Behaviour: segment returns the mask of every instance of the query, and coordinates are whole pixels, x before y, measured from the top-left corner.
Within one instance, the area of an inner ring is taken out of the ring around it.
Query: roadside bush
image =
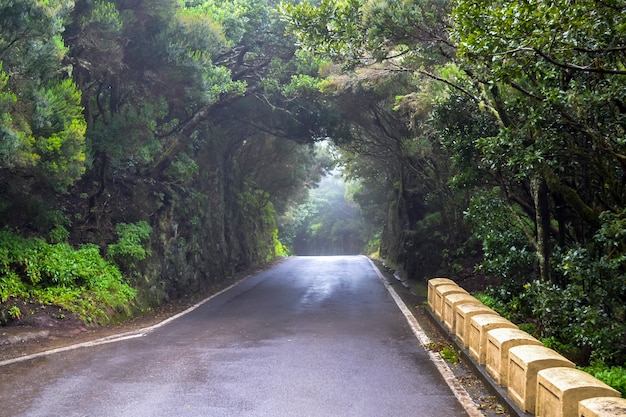
[[[107,254],[109,258],[114,260],[121,266],[131,265],[138,260],[143,260],[150,256],[151,252],[149,244],[150,234],[152,229],[145,220],[140,222],[128,224],[126,223],[120,223],[116,225],[116,232],[118,236],[118,242],[108,245]]]
[[[477,295],[478,299],[504,317],[525,328],[529,333],[538,338],[547,346],[569,357],[581,366],[593,361],[600,361],[612,364],[622,364],[626,355],[626,348],[624,344],[626,329],[623,322],[606,311],[603,303],[595,302],[597,296],[584,290],[580,284],[572,283],[564,286],[535,280],[522,286],[507,284],[494,288],[489,288],[483,293]]]
[[[40,238],[24,238],[16,235],[8,230],[0,230],[0,302],[4,303],[11,298],[29,298],[44,304],[58,305],[78,314],[83,321],[105,324],[109,321],[113,313],[125,311],[136,295],[136,290],[124,282],[122,275],[117,266],[104,259],[100,254],[98,246],[90,244],[74,248],[66,242],[51,244]]]
[[[279,240],[278,233],[278,229],[274,229],[272,237],[274,245],[274,253],[269,255],[266,260],[268,261],[275,257],[284,257],[289,256],[289,249]]]
[[[28,296],[28,289],[24,282],[20,278],[14,271],[8,271],[5,273],[0,273],[0,303],[4,303],[11,297],[20,297],[24,298]]]
[[[580,368],[584,371],[592,375],[596,378],[602,381],[621,392],[622,397],[626,396],[626,368],[619,366],[615,366],[609,367],[601,361],[596,361],[589,366]]]
[[[502,316],[519,325],[529,322],[534,327],[535,324],[532,318],[532,310],[528,304],[528,300],[524,300],[524,287],[522,284],[509,280],[496,287],[489,286],[481,293],[475,295],[482,303],[491,308]]]
[[[605,212],[599,217],[602,223],[591,242],[587,246],[574,245],[562,250],[555,250],[551,258],[553,279],[549,282],[532,280],[522,285],[507,279],[500,287],[487,289],[479,298],[487,305],[517,324],[527,323],[530,330],[548,346],[566,355],[580,365],[592,363],[605,363],[609,366],[623,366],[626,362],[626,210],[617,213]]]
[[[554,253],[553,261],[555,277],[559,284],[556,288],[546,288],[537,295],[538,300],[546,303],[545,307],[552,307],[556,314],[566,316],[569,320],[563,319],[556,323],[552,323],[553,327],[562,326],[562,330],[555,329],[556,333],[561,332],[565,338],[577,347],[590,349],[590,361],[598,361],[611,365],[623,365],[626,361],[626,210],[617,213],[605,212],[600,215],[601,226],[595,234],[592,242],[585,247],[573,246],[564,251]]]

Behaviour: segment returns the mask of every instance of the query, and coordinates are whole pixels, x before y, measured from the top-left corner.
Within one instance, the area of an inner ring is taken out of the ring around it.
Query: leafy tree
[[[623,117],[624,109],[624,82],[623,59],[624,27],[615,20],[624,6],[614,2],[541,2],[533,4],[525,2],[459,2],[454,9],[455,37],[464,67],[480,81],[483,97],[495,111],[501,126],[497,135],[486,136],[475,143],[480,162],[507,178],[506,197],[536,221],[525,230],[534,246],[541,269],[542,282],[532,283],[524,292],[530,299],[529,304],[540,303],[541,308],[534,312],[545,335],[570,342],[588,357],[611,361],[623,361],[623,352],[607,352],[607,346],[615,346],[624,333],[621,305],[625,302],[621,270],[606,271],[606,266],[620,264],[620,244],[616,242],[610,248],[604,244],[604,233],[617,227],[624,205]],[[549,316],[541,312],[542,307],[546,311],[568,311],[563,315]],[[561,308],[562,299],[571,300],[572,306],[566,309]]]
[[[540,261],[543,280],[549,277],[551,218],[556,218],[559,226],[557,233],[561,246],[569,238],[582,242],[590,237],[583,228],[591,232],[599,226],[598,215],[602,210],[613,210],[623,206],[624,149],[619,138],[623,136],[622,114],[623,110],[623,50],[620,46],[624,37],[623,27],[615,22],[615,13],[621,6],[611,3],[584,2],[573,5],[568,2],[513,3],[460,2],[454,10],[455,26],[455,39],[468,70],[478,78],[488,82],[486,99],[493,103],[502,125],[499,135],[480,141],[479,147],[486,157],[484,161],[528,183],[536,219],[535,245]],[[551,212],[550,206],[568,208]]]
[[[467,203],[467,192],[452,190],[447,182],[453,173],[446,151],[439,142],[438,127],[430,123],[437,103],[445,101],[450,87],[474,97],[471,93],[472,84],[466,81],[461,70],[449,63],[456,51],[448,36],[448,2],[370,2],[349,1],[345,2],[321,2],[317,5],[305,2],[294,5],[283,3],[281,8],[290,29],[305,48],[323,58],[337,61],[347,73],[329,71],[321,90],[336,103],[345,121],[330,131],[330,135],[349,156],[348,172],[354,177],[366,178],[369,184],[377,184],[376,175],[385,178],[386,198],[389,205],[387,224],[381,243],[381,253],[410,275],[436,273],[439,266],[453,267],[453,260],[447,257],[426,259],[426,253],[455,253],[467,236],[461,214]],[[437,249],[425,247],[429,244],[436,245]]]
[[[149,281],[137,281],[141,298],[157,304],[165,298],[210,285],[213,281],[275,255],[277,246],[276,217],[320,179],[327,163],[315,158],[307,145],[325,136],[319,119],[327,115],[323,104],[311,98],[310,91],[316,87],[317,62],[296,49],[274,7],[277,3],[252,0],[215,0],[197,1],[143,0],[130,2],[118,0],[45,1],[21,0],[0,6],[0,133],[0,175],[7,180],[0,183],[2,223],[33,233],[51,234],[57,242],[96,243],[133,278],[140,268]],[[140,249],[151,249],[163,263],[135,262]],[[139,225],[148,218],[150,226],[118,231],[116,225]],[[59,222],[52,209],[64,213],[68,221]],[[150,248],[139,246],[134,237],[150,243]],[[208,246],[199,233],[215,238]],[[116,231],[125,235],[116,244]]]
[[[390,68],[422,75],[441,82],[467,97],[470,105],[487,110],[496,117],[489,134],[483,137],[460,137],[458,149],[473,151],[488,180],[496,182],[514,213],[516,206],[529,213],[534,222],[524,230],[537,255],[542,278],[550,279],[549,263],[553,237],[562,245],[569,239],[588,240],[585,228],[591,231],[598,226],[597,216],[601,208],[619,208],[622,198],[622,150],[619,146],[622,128],[619,121],[622,107],[621,28],[614,20],[618,4],[603,4],[596,14],[593,2],[578,3],[573,9],[566,2],[533,4],[521,2],[460,2],[453,6],[446,2],[352,2],[322,2],[315,6],[307,2],[296,5],[283,4],[282,9],[291,28],[305,47],[323,56],[342,61],[349,69],[376,61],[386,61]],[[594,197],[590,190],[605,182],[604,192]],[[552,229],[552,218],[557,220],[558,230]],[[461,60],[453,64],[457,50]],[[448,29],[453,29],[451,38],[446,35]],[[600,108],[608,101],[611,105]]]
[[[375,1],[348,0],[338,1],[321,0],[318,4],[306,1],[295,4],[287,2],[281,4],[280,9],[297,39],[305,49],[331,60],[342,63],[347,69],[387,60],[399,70],[406,70],[405,64],[417,63],[433,65],[454,54],[454,50],[447,36],[449,1],[414,2],[405,0]]]
[[[363,233],[363,223],[358,210],[353,203],[346,199],[346,185],[340,177],[329,176],[324,179],[317,188],[311,191],[307,202],[297,210],[300,223],[293,239],[293,251],[299,255],[324,255],[347,254],[358,254],[363,252],[366,238]]]
[[[85,171],[85,141],[86,123],[82,114],[82,107],[80,106],[81,94],[71,80],[66,80],[43,89],[35,99],[36,103],[34,118],[32,125],[32,133],[35,139],[32,156],[43,169],[44,173],[50,178],[54,179],[53,185],[62,190],[80,178]]]
[[[12,120],[13,118],[10,111],[11,105],[17,101],[17,96],[9,91],[6,91],[6,87],[8,82],[8,75],[2,70],[1,61],[0,63],[0,126],[2,137],[0,152],[2,166],[5,166],[9,164],[17,152],[19,145],[19,139],[12,128]]]
[[[68,77],[68,70],[63,61],[67,53],[62,36],[72,5],[70,1],[59,1],[39,2],[27,0],[21,0],[0,6],[0,59],[3,71],[0,77],[0,107],[2,114],[0,118],[0,146],[2,157],[2,167],[14,172],[25,170],[57,190],[63,191],[81,177],[85,170],[85,132],[86,126],[81,107],[81,93]]]

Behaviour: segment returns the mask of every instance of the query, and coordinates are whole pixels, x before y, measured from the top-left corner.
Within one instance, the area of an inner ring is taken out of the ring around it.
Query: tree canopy
[[[109,275],[135,287],[137,309],[209,287],[237,272],[285,252],[278,239],[277,218],[292,205],[302,201],[332,163],[316,154],[311,144],[325,136],[320,121],[324,107],[307,97],[316,87],[317,62],[298,52],[273,2],[252,0],[110,0],[18,0],[0,5],[0,225],[3,231],[0,253],[18,237],[43,239],[87,263],[95,249],[122,273]],[[6,317],[8,299],[42,293],[28,274],[8,260],[1,274],[0,317]],[[56,288],[58,280],[40,281],[58,295],[44,301],[57,304],[67,293]],[[67,278],[67,292],[75,293],[85,282]],[[63,306],[80,309],[82,304],[74,298]],[[56,275],[70,274],[62,263]],[[38,241],[33,247],[54,251]]]
[[[605,349],[624,341],[626,293],[626,32],[624,1],[598,1],[360,0],[283,2],[250,0],[15,0],[0,5],[0,216],[3,242],[69,254],[68,244],[97,265],[94,246],[137,290],[137,304],[149,305],[215,285],[217,281],[285,251],[280,239],[295,243],[297,223],[310,232],[298,241],[319,249],[343,229],[355,232],[342,246],[352,252],[368,241],[390,265],[416,280],[443,273],[469,280],[478,274],[501,284],[494,294],[522,320],[532,317],[537,336],[567,340],[586,358],[622,363],[626,352]],[[297,211],[296,207],[336,164],[349,180],[348,194],[370,224],[358,226],[354,217],[321,216],[312,208],[338,201],[316,189],[317,199]],[[6,260],[2,301],[37,289],[25,270]],[[562,298],[570,298],[574,318],[541,313]],[[313,143],[332,140],[339,158],[331,157]],[[39,241],[21,242],[16,236],[45,240],[54,250]],[[106,255],[112,249],[144,256]]]
[[[626,179],[624,131],[626,27],[620,17],[626,6],[623,2],[431,1],[353,1],[282,3],[281,10],[291,32],[304,49],[334,63],[337,70],[326,73],[322,91],[336,101],[351,134],[336,133],[336,140],[343,145],[352,175],[366,179],[371,184],[386,182],[388,207],[380,252],[410,275],[456,274],[465,270],[468,259],[474,259],[476,271],[502,280],[500,296],[521,317],[540,316],[537,332],[542,336],[557,336],[600,359],[622,361],[625,353],[606,353],[601,349],[624,337],[623,305],[626,300],[626,269],[623,234],[614,232],[624,224]],[[519,311],[520,295],[530,306],[550,291],[578,300],[568,326],[556,325],[537,311]],[[614,330],[614,336],[594,334],[589,325],[601,321]],[[608,240],[603,231],[613,230]]]

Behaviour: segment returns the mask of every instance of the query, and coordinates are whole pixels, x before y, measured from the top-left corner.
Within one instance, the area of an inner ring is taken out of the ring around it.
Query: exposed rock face
[[[84,222],[74,222],[72,233],[74,242],[99,242],[102,247],[116,239],[113,233],[115,224],[147,221],[152,229],[150,240],[151,255],[139,263],[135,271],[122,271],[139,289],[139,305],[154,306],[187,295],[212,288],[237,273],[269,259],[273,253],[274,220],[263,207],[255,207],[255,201],[248,196],[238,173],[233,173],[231,160],[216,149],[201,150],[195,158],[200,172],[189,183],[173,183],[166,179],[154,180],[142,176],[107,179],[105,190],[92,199],[78,199],[72,204],[63,203],[67,209],[90,214]],[[88,184],[93,187],[94,180],[86,177],[72,194],[89,194]]]

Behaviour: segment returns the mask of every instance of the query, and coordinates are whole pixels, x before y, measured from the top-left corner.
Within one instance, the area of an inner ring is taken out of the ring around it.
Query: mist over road
[[[97,346],[72,350],[0,367],[0,416],[87,416],[91,417],[132,416],[285,416],[312,417],[467,416],[418,342],[401,312],[366,258],[357,256],[336,257],[292,257],[220,294],[189,313],[140,337]]]

